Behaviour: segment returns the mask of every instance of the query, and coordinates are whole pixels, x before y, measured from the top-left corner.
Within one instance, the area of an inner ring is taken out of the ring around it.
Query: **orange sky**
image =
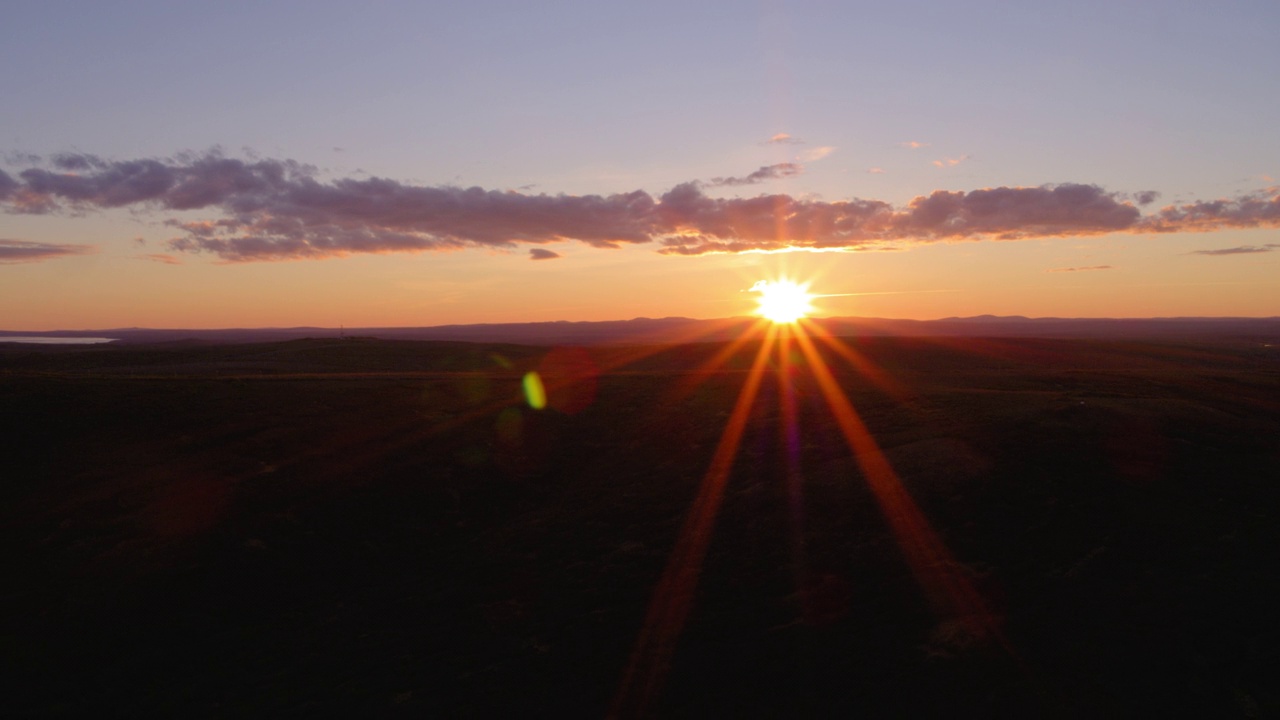
[[[367,255],[319,261],[219,264],[196,260],[174,265],[142,259],[145,247],[0,268],[9,277],[0,288],[0,307],[6,307],[5,330],[96,329],[133,326],[160,327],[422,326],[457,323],[619,319],[673,316],[709,318],[751,314],[756,296],[746,292],[756,280],[786,276],[811,281],[813,293],[842,296],[818,298],[816,314],[926,319],[983,314],[1084,317],[1215,316],[1266,316],[1280,308],[1277,264],[1269,255],[1209,257],[1168,252],[1171,242],[1204,243],[1202,236],[1181,238],[1128,237],[1008,242],[952,242],[887,252],[714,255],[692,258],[660,256],[643,247],[618,250],[570,249],[559,260],[531,263],[524,254],[471,250],[440,254]],[[1247,244],[1258,231],[1232,233],[1231,243]],[[1100,266],[1110,269],[1049,272],[1060,268]]]

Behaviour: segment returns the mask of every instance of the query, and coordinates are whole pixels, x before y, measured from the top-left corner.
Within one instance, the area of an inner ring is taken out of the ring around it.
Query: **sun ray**
[[[723,368],[730,358],[740,351],[743,347],[767,329],[768,321],[762,317],[752,323],[748,330],[724,346],[711,358],[697,367],[691,374],[675,385],[675,388],[665,397],[669,401],[678,400],[688,395],[698,385],[706,381],[710,374],[718,368]]]
[[[700,366],[680,387],[687,390],[730,360],[765,327],[763,337],[663,573],[656,586],[612,706],[611,717],[642,716],[649,712],[665,681],[680,636],[689,617],[707,551],[740,443],[774,352],[780,409],[779,444],[786,459],[786,493],[791,532],[792,566],[803,618],[811,615],[804,529],[803,473],[801,467],[801,433],[795,375],[800,367],[814,380],[914,577],[940,620],[962,630],[969,639],[995,641],[1014,656],[998,627],[997,620],[907,490],[817,349],[813,336],[852,367],[898,400],[910,399],[914,395],[865,356],[800,315],[763,313],[758,322]],[[808,301],[807,286],[793,285]]]
[[[700,487],[663,574],[654,591],[647,614],[613,705],[611,716],[646,716],[648,707],[664,680],[676,642],[687,619],[707,548],[739,445],[759,389],[777,333],[775,326],[770,328],[754,360]]]
[[[739,332],[738,327],[742,321],[741,317],[698,324],[691,328],[663,329],[654,333],[651,337],[640,336],[634,342],[622,347],[612,347],[600,350],[600,360],[599,365],[602,371],[619,369],[632,365],[674,346],[706,342],[718,339],[726,332],[737,332],[736,340],[746,341],[760,335],[765,321],[759,319],[754,322],[744,331]]]
[[[971,583],[957,571],[957,565],[952,555],[908,493],[877,443],[843,392],[811,341],[802,333],[797,333],[798,344],[810,365],[810,370],[855,458],[918,582],[938,614],[944,618],[958,622],[975,638],[998,638],[1003,644],[995,619]]]
[[[804,332],[819,339],[825,345],[838,354],[860,373],[900,403],[915,396],[906,387],[862,354],[831,334],[828,330],[806,318],[799,320]]]
[[[781,413],[780,440],[786,456],[786,489],[790,530],[793,580],[799,596],[802,618],[812,619],[812,593],[807,591],[810,586],[804,529],[804,512],[803,477],[800,455],[800,427],[794,376],[795,369],[792,356],[792,334],[804,331],[799,326],[781,325],[778,344],[778,378]]]

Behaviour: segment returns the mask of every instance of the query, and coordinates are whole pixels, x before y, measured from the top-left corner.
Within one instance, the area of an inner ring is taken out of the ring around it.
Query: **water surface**
[[[51,344],[77,345],[98,344],[113,342],[118,340],[114,338],[92,337],[58,337],[36,336],[0,336],[0,343]]]

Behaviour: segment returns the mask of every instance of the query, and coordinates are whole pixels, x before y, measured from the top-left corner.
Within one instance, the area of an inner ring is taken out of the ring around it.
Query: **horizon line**
[[[743,315],[718,318],[694,318],[683,316],[648,317],[640,316],[627,319],[597,320],[567,320],[501,321],[428,325],[393,325],[325,326],[311,325],[277,326],[166,327],[154,326],[121,326],[105,328],[65,328],[41,330],[29,329],[22,330],[0,329],[0,336],[14,336],[25,334],[135,332],[144,331],[181,331],[204,332],[249,331],[294,331],[307,330],[330,331],[337,333],[373,330],[422,330],[475,327],[555,325],[580,325],[670,321],[728,323],[759,320],[758,316]],[[923,323],[978,321],[1105,322],[1171,321],[1280,321],[1280,315],[1254,316],[1241,315],[1227,316],[1203,316],[1191,315],[1169,316],[1037,316],[981,314],[969,316],[952,316],[924,319],[865,316],[809,316],[807,320],[819,322],[860,321],[865,322]]]

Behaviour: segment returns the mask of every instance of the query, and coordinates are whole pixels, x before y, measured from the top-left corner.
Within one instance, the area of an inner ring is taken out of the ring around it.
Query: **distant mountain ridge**
[[[76,331],[64,330],[44,332],[0,330],[0,338],[38,335],[46,337],[109,337],[128,344],[190,341],[212,343],[266,342],[304,338],[363,338],[511,343],[537,345],[567,345],[675,343],[726,341],[760,329],[756,318],[744,317],[705,320],[679,317],[641,318],[613,321],[565,321],[452,325],[421,327],[337,328],[304,327],[282,328],[177,329],[127,328]],[[1110,338],[1168,338],[1200,336],[1280,338],[1280,318],[1192,317],[1125,319],[1091,318],[1041,318],[983,315],[926,320],[912,320],[850,317],[810,319],[812,323],[837,336]]]

